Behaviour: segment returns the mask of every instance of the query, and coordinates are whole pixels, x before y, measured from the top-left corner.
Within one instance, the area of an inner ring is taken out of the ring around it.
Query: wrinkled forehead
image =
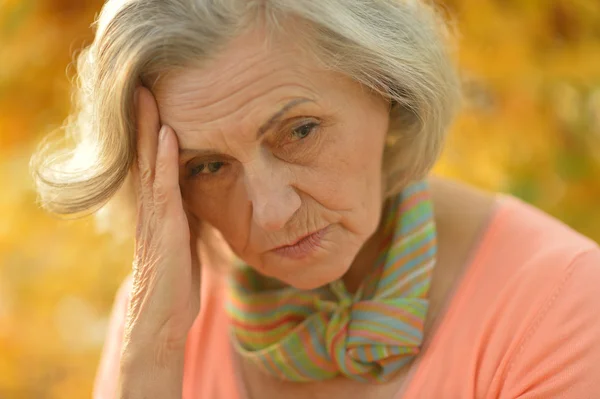
[[[321,67],[314,57],[292,41],[286,43],[285,38],[276,41],[266,40],[259,30],[238,38],[209,60],[197,65],[175,71],[164,76],[158,81],[153,90],[158,102],[162,121],[171,126],[185,139],[186,135],[203,131],[226,131],[235,129],[241,120],[248,120],[253,124],[260,123],[289,102],[301,98],[308,99],[314,102],[319,101],[325,94],[333,92],[336,81],[346,80],[337,74]]]
[[[308,50],[308,40],[295,39],[291,34],[269,34],[265,29],[258,26],[248,30],[243,34],[226,44],[222,49],[205,60],[200,60],[187,68],[170,71],[160,78],[153,89],[156,95],[166,100],[182,88],[193,83],[195,88],[212,97],[218,96],[222,91],[231,90],[237,90],[246,83],[258,80],[265,76],[278,77],[286,72],[290,75],[295,74],[309,75],[324,71],[322,65],[318,62],[314,52]]]

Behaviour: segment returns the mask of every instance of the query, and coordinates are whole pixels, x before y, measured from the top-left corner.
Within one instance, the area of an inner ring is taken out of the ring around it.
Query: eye
[[[303,139],[307,137],[318,127],[318,123],[314,122],[309,122],[297,127],[292,130],[292,135],[294,139],[298,139],[299,140]]]
[[[206,163],[202,163],[195,166],[190,169],[190,176],[193,177],[200,175],[210,175],[215,174],[226,164],[223,162],[208,162]]]

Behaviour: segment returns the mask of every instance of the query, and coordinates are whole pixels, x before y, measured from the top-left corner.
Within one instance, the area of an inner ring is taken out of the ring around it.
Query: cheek
[[[318,166],[314,169],[315,179],[323,179],[321,185],[327,187],[333,197],[340,199],[342,203],[351,202],[354,207],[359,206],[363,207],[380,196],[382,171],[383,142],[385,134],[366,134],[362,128],[332,132],[332,136],[337,138],[329,143],[323,152]],[[361,202],[357,206],[357,201]]]
[[[382,201],[381,189],[382,175],[381,169],[384,138],[379,139],[369,136],[358,130],[340,130],[328,132],[333,139],[329,140],[323,148],[316,162],[309,168],[303,168],[296,176],[298,188],[308,194],[323,207],[341,216],[339,222],[348,230],[360,236],[366,236],[370,234],[376,229]]]
[[[356,180],[357,190],[363,191],[359,195],[365,202],[379,201],[381,196],[382,172],[383,154],[385,138],[387,133],[387,125],[384,119],[374,118],[373,119],[364,121],[356,120],[355,123],[356,128],[351,136],[353,137],[346,146],[346,150],[349,155],[349,167],[350,171],[349,175],[354,176]],[[368,207],[368,202],[363,205]]]
[[[341,203],[345,203],[345,208],[352,211],[346,216],[355,231],[370,232],[377,227],[379,214],[383,200],[382,195],[382,165],[384,142],[387,130],[385,126],[375,126],[374,130],[356,123],[357,128],[351,132],[343,142],[338,143],[332,157],[336,164],[333,169],[336,173],[335,179],[332,185],[335,187],[334,193]]]
[[[226,192],[216,193],[210,193],[205,190],[200,189],[196,183],[188,183],[182,191],[184,201],[197,218],[203,221],[207,222],[218,230],[226,241],[233,247],[239,247],[246,241],[246,237],[249,230],[247,223],[249,219],[246,214],[248,206],[244,206],[244,201],[236,194],[235,190],[226,190]]]

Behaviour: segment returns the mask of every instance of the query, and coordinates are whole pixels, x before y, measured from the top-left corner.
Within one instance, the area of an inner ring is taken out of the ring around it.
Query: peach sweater
[[[435,398],[464,399],[559,399],[600,399],[600,249],[597,244],[575,232],[560,222],[513,197],[500,195],[496,210],[455,287],[451,298],[417,360],[413,364],[403,388],[394,398],[399,399]],[[188,337],[182,396],[186,399],[245,399],[244,390],[237,377],[234,357],[228,338],[228,321],[223,308],[225,280],[205,267],[203,271],[202,310]],[[94,399],[113,399],[115,389],[130,279],[127,279],[118,292],[94,389]]]

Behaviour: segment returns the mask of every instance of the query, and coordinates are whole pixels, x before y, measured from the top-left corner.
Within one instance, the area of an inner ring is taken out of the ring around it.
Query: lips
[[[296,245],[302,241],[312,236],[322,230],[324,229],[320,229],[311,233],[305,234],[307,235],[302,236],[291,243],[289,244],[282,245],[278,247],[274,248],[275,249],[279,249]]]
[[[320,247],[321,241],[329,226],[304,236],[296,240],[294,243],[278,247],[272,250],[272,252],[284,257],[295,259],[300,259],[309,255]]]

